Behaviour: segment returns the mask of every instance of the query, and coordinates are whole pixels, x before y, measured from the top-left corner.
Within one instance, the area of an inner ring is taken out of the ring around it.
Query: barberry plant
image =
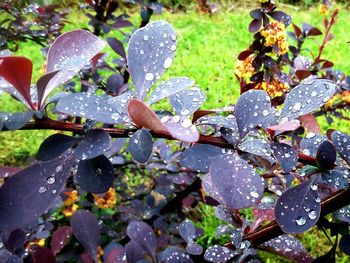
[[[97,58],[107,43],[88,31],[76,30],[60,35],[52,44],[47,52],[46,73],[35,83],[31,84],[32,60],[2,52],[0,59],[1,88],[26,106],[27,111],[14,113],[2,112],[0,116],[0,127],[3,132],[33,129],[49,129],[57,131],[42,142],[34,162],[23,170],[13,167],[0,167],[0,176],[5,180],[0,189],[0,226],[1,240],[0,257],[2,261],[65,262],[79,259],[84,262],[259,262],[258,249],[278,254],[297,262],[321,262],[326,258],[334,258],[337,244],[322,258],[314,259],[293,234],[303,233],[316,225],[329,235],[341,236],[339,246],[345,253],[349,253],[349,205],[350,135],[331,129],[324,135],[308,122],[301,121],[325,105],[342,87],[334,81],[322,78],[307,79],[285,92],[285,99],[276,107],[268,91],[249,89],[241,94],[234,107],[211,110],[200,109],[207,95],[188,77],[174,77],[157,83],[173,61],[176,49],[177,35],[172,26],[164,21],[155,21],[135,31],[130,38],[126,53],[127,67],[132,83],[119,94],[110,94],[100,86],[91,86],[86,91],[52,92],[85,69],[95,70]],[[200,203],[215,207],[215,216],[221,221],[215,234],[225,237],[225,242],[203,247],[196,242],[203,232],[195,226],[189,211]],[[272,40],[276,55],[285,52],[285,36]],[[166,99],[171,107],[154,111],[154,104]],[[280,23],[273,27],[266,23],[263,35],[283,28]],[[253,220],[244,215],[247,208],[253,211]],[[81,118],[82,124],[75,122],[76,118]],[[261,13],[263,22],[266,14]]]

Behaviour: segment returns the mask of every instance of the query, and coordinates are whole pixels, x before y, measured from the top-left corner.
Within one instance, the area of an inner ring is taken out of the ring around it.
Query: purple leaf
[[[172,95],[168,98],[170,103],[174,109],[177,115],[181,116],[182,118],[190,115],[198,109],[199,109],[204,102],[206,98],[205,93],[201,91],[199,87],[192,87],[187,89],[186,89],[179,92],[173,95]]]
[[[348,233],[347,235],[343,235],[341,239],[340,238],[339,247],[341,250],[341,251],[350,256],[350,236]]]
[[[109,45],[113,50],[115,52],[120,55],[123,59],[126,59],[126,55],[123,43],[118,40],[119,39],[113,38],[107,38],[107,41]]]
[[[275,209],[275,214],[276,220],[282,230],[286,233],[302,233],[304,232],[316,224],[320,215],[321,208],[320,203],[321,200],[317,192],[317,186],[315,183],[315,179],[311,179],[303,183],[286,191],[282,195],[277,201]]]
[[[163,99],[171,96],[186,89],[190,87],[194,84],[194,81],[185,77],[177,77],[166,81],[162,82],[158,85],[150,96],[148,103],[150,105]]]
[[[29,122],[33,115],[33,112],[16,112],[14,113],[9,113],[2,117],[3,120],[4,118],[4,124],[7,129],[11,131],[17,130],[21,128]]]
[[[196,125],[210,125],[214,126],[227,128],[231,129],[236,132],[237,132],[237,140],[239,140],[238,129],[236,118],[232,115],[231,115],[227,117],[219,116],[204,116],[200,118],[196,121]]]
[[[198,131],[195,125],[193,124],[189,118],[181,119],[181,117],[177,115],[177,116],[170,117],[172,116],[164,116],[161,120],[161,121],[164,126],[168,131],[173,138],[186,142],[193,143],[198,141],[200,136]]]
[[[254,33],[260,29],[262,24],[262,19],[253,19],[249,25],[249,32]]]
[[[51,241],[51,250],[52,252],[55,256],[66,246],[70,239],[72,234],[72,228],[69,226],[64,226],[60,227],[53,233]]]
[[[77,158],[83,160],[95,158],[110,149],[111,145],[111,138],[107,132],[103,130],[99,129],[95,129],[87,132],[74,150],[74,154]]]
[[[3,233],[3,243],[6,248],[6,249],[15,254],[16,254],[17,251],[23,249],[26,241],[26,233],[21,229],[15,229],[8,234],[8,236],[6,236],[6,233]]]
[[[74,93],[68,95],[64,97],[57,103],[56,107],[57,111],[67,114],[73,117],[77,116],[101,122],[107,124],[112,124],[128,122],[128,119],[126,115],[127,102],[131,97],[130,93],[125,93],[119,96],[115,97],[101,97],[93,94],[79,93]]]
[[[73,164],[73,158],[72,151],[68,150],[65,154],[58,158],[47,162],[38,163],[19,172],[8,179],[0,189],[0,203],[2,204],[0,207],[0,230],[5,231],[5,230],[9,231],[26,225],[33,222],[38,217],[47,211],[55,200],[58,197]]]
[[[77,181],[81,188],[88,192],[95,193],[104,193],[112,186],[114,179],[114,169],[112,164],[107,157],[101,155],[93,159],[83,160],[79,162],[77,174]]]
[[[239,157],[239,155],[233,155],[229,160],[219,160],[212,163],[209,168],[209,173],[202,181],[202,185],[206,192],[221,203],[232,209],[239,209],[253,206],[261,196],[264,190],[264,186],[262,180],[253,167],[244,160]]]
[[[40,146],[36,157],[38,160],[45,161],[51,160],[58,157],[60,155],[70,148],[77,144],[79,140],[76,138],[67,135],[61,134],[57,133],[59,134],[54,134],[45,139]]]
[[[156,238],[152,228],[147,224],[143,222],[139,221],[134,221],[130,223],[129,224],[127,228],[127,234],[131,240],[135,242],[139,246],[148,254],[155,260],[156,240]]]
[[[300,144],[300,148],[304,154],[308,155],[309,156],[316,157],[317,151],[320,144],[321,146],[321,143],[327,140],[327,137],[323,135],[312,133],[314,132],[308,132],[305,137],[301,140]]]
[[[271,146],[272,151],[274,156],[280,164],[284,172],[288,173],[292,171],[295,167],[298,161],[298,154],[296,150],[291,146],[287,144],[283,143],[274,142]]]
[[[340,209],[334,213],[335,218],[336,218],[341,221],[343,222],[350,223],[350,205],[346,206]]]
[[[237,255],[237,252],[233,251],[228,248],[216,245],[208,247],[209,248],[205,251],[204,258],[204,259],[210,262],[218,263],[222,263],[227,262],[236,255]]]
[[[285,102],[281,112],[280,120],[292,120],[309,113],[319,108],[325,104],[333,95],[337,89],[337,84],[333,81],[322,79],[315,79],[310,81],[306,81],[300,84],[294,88],[287,94]]]
[[[32,259],[33,263],[55,263],[56,261],[54,256],[50,250],[46,247],[42,247],[38,245],[36,245],[30,248],[32,253]]]
[[[24,99],[25,101],[33,110],[37,108],[35,106],[32,102],[30,91],[31,80],[32,76],[32,68],[33,66],[32,61],[24,57],[14,56],[2,56],[0,59],[0,77],[2,77],[16,89]]]
[[[42,107],[43,102],[43,98],[46,88],[48,85],[51,79],[54,78],[59,71],[57,70],[58,71],[53,71],[46,74],[39,78],[36,85],[37,90],[38,104],[38,109],[41,109]]]
[[[333,143],[338,154],[350,165],[350,136],[346,134],[339,131],[334,131],[331,136],[331,139]]]
[[[71,225],[73,234],[75,237],[81,244],[84,248],[86,253],[87,253],[95,260],[97,260],[98,248],[100,241],[100,230],[98,220],[95,215],[90,212],[86,210],[77,210],[73,215],[71,219]]]
[[[171,246],[162,252],[160,256],[161,262],[170,263],[193,263],[193,262],[189,256],[182,250],[178,247],[174,246]]]
[[[119,95],[120,90],[122,87],[124,83],[124,79],[122,75],[118,73],[111,75],[107,80],[106,87],[108,95],[109,94],[115,95]]]
[[[46,86],[45,90],[41,91],[42,96],[40,101],[44,101],[48,95],[52,90],[70,79],[75,75],[85,66],[91,62],[89,61],[105,47],[105,42],[88,31],[82,30],[74,30],[61,35],[54,41],[48,51],[46,73],[53,72],[59,70],[57,74],[53,76]]]
[[[143,263],[145,258],[145,252],[137,243],[132,240],[126,244],[125,249],[126,258],[126,262],[135,263]],[[147,260],[146,262],[148,262]]]
[[[196,229],[192,221],[191,221],[187,219],[180,224],[178,228],[179,228],[179,232],[181,236],[186,242],[187,243],[192,243],[195,238],[196,234]]]
[[[149,159],[153,151],[153,140],[152,136],[148,130],[144,129],[139,129],[141,130],[136,131],[130,139],[128,146],[128,150],[136,161],[140,163],[146,163]]]
[[[347,189],[349,186],[348,179],[349,175],[349,171],[347,168],[339,167],[339,166],[335,168],[335,169],[323,172],[321,174],[322,179],[325,184],[332,187],[337,190],[343,189]]]
[[[201,255],[203,253],[203,249],[201,245],[194,243],[190,243],[186,246],[186,250],[189,254],[196,255]]]
[[[258,126],[261,125],[264,119],[270,112],[271,105],[270,98],[265,91],[257,90],[249,90],[241,95],[238,100],[235,107],[235,114],[239,131],[241,137],[244,137],[249,131]]]
[[[301,242],[297,239],[292,236],[288,235],[283,235],[276,238],[270,240],[266,242],[259,246],[259,249],[273,253],[294,261],[300,263],[308,263],[312,262],[313,258],[303,246]]]
[[[171,65],[173,60],[176,47],[176,33],[169,23],[162,21],[156,21],[146,26],[135,31],[132,35],[129,42],[127,57],[128,65],[129,65],[128,70],[131,76],[137,91],[137,97],[143,100],[150,88],[163,74]]]
[[[244,139],[238,146],[239,149],[245,152],[251,153],[251,154],[264,157],[268,157],[271,156],[271,151],[270,147],[266,139],[259,137],[251,136],[247,135]]]
[[[318,167],[319,167],[322,169],[332,169],[336,160],[336,152],[335,148],[332,143],[328,141],[323,141],[319,146],[317,150],[316,159]]]
[[[224,151],[219,147],[207,144],[196,144],[191,147],[185,150],[181,155],[180,166],[190,169],[194,171],[198,171],[204,173],[208,173],[210,164],[216,160],[224,158],[225,151]]]

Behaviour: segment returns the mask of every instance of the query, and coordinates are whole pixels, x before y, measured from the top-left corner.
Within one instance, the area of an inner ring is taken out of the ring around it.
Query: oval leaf
[[[128,70],[131,76],[137,91],[137,96],[143,101],[151,86],[156,82],[171,65],[173,60],[176,47],[176,33],[170,24],[164,21],[156,21],[151,23],[146,26],[135,31],[130,38],[127,55],[128,66]]]
[[[209,173],[202,181],[202,185],[206,192],[221,203],[232,209],[239,209],[253,206],[261,196],[264,190],[264,186],[260,177],[254,169],[244,160],[237,155],[236,155],[227,160],[219,160],[212,163],[209,169]]]
[[[83,160],[79,162],[77,174],[77,179],[78,183],[85,191],[93,193],[104,193],[112,186],[114,179],[114,169],[112,164],[106,156],[102,155],[95,158],[87,160]]]
[[[38,160],[45,161],[51,160],[58,157],[68,149],[72,147],[76,144],[77,144],[79,140],[78,139],[71,136],[66,135],[57,133],[59,134],[54,134],[45,139],[40,146],[36,157]]]
[[[71,225],[73,234],[75,237],[81,244],[84,248],[86,253],[88,253],[91,257],[97,261],[98,247],[100,243],[100,233],[99,224],[97,219],[95,215],[90,212],[86,210],[77,210],[73,215],[71,219]]]
[[[274,156],[280,164],[284,172],[288,173],[292,171],[295,167],[298,161],[298,154],[296,150],[291,146],[287,144],[283,143],[274,142],[271,146],[272,151]]]
[[[331,138],[334,145],[338,154],[350,165],[350,136],[346,134],[339,131],[336,131],[332,133]]]
[[[314,181],[316,180],[314,179],[305,182],[284,192],[277,202],[275,209],[275,214],[276,220],[283,232],[288,233],[302,233],[304,232],[316,224],[320,215],[321,207],[320,203],[320,199],[317,192],[317,186]]]
[[[140,130],[136,131],[130,139],[128,146],[128,150],[136,161],[140,163],[146,163],[149,159],[152,153],[153,149],[153,140],[152,136],[149,131],[148,132],[145,128]]]
[[[53,234],[51,241],[51,249],[52,253],[56,256],[64,247],[69,241],[72,234],[72,228],[69,226],[61,226],[63,227],[59,227]]]
[[[34,165],[23,170],[9,178],[6,182],[0,189],[0,203],[2,204],[0,207],[0,230],[7,231],[22,227],[32,222],[49,209],[51,205],[56,199],[58,197],[73,164],[72,151],[67,151],[65,154],[58,158],[50,161],[34,164]]]

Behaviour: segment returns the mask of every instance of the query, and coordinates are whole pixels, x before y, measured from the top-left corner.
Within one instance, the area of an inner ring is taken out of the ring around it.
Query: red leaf
[[[297,120],[291,120],[293,121],[288,121],[281,124],[275,125],[267,128],[267,130],[270,134],[272,138],[275,134],[275,132],[279,132],[292,131],[296,129],[300,126],[300,122]]]
[[[250,51],[249,49],[247,50],[242,51],[238,56],[238,59],[242,61],[243,60],[244,60],[249,57],[252,53],[252,51]]]
[[[16,56],[6,56],[4,57],[0,57],[0,76],[4,78],[8,82],[13,85],[16,89],[23,97],[30,106],[34,109],[35,108],[31,100],[30,89],[32,73],[32,68],[33,66],[32,61],[24,57]]]
[[[309,131],[312,132],[319,134],[320,132],[320,127],[318,123],[316,118],[315,118],[313,114],[309,113],[309,114],[304,115],[299,118],[302,125],[303,126]]]
[[[52,237],[51,244],[51,250],[54,255],[58,254],[62,249],[68,242],[72,234],[72,228],[69,226],[62,226],[55,231]]]
[[[308,70],[297,70],[296,72],[296,76],[297,76],[299,80],[302,80],[310,76],[311,75],[313,74]]]
[[[129,116],[130,116],[132,120],[138,127],[142,127],[147,128],[153,131],[162,132],[167,132],[167,129],[166,129],[161,121],[152,109],[146,104],[140,100],[138,99],[132,99],[129,101],[128,108]]]
[[[293,24],[294,31],[297,37],[299,37],[302,33],[301,29],[297,26],[298,25]]]
[[[32,254],[32,258],[34,263],[56,263],[55,258],[51,251],[47,248],[36,245],[32,247],[31,246]]]

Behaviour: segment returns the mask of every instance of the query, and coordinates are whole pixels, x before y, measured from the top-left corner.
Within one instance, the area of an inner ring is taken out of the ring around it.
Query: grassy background
[[[163,19],[169,21],[174,27],[178,34],[178,40],[177,51],[173,65],[164,76],[165,79],[176,76],[186,76],[192,78],[207,94],[207,99],[204,105],[206,109],[221,107],[230,104],[234,104],[239,94],[239,86],[233,74],[237,55],[251,43],[252,35],[246,30],[250,20],[247,9],[236,9],[229,12],[221,12],[210,16],[194,12],[170,14],[166,12],[158,16],[153,16],[151,20]],[[49,135],[51,131],[18,131],[10,133],[6,132],[0,133],[0,164],[13,165],[24,165],[37,150],[43,139]],[[350,60],[346,59],[346,54],[349,54],[349,47],[347,43],[350,39],[346,31],[350,24],[349,16],[350,12],[342,8],[337,22],[333,30],[336,39],[328,44],[323,57],[333,61],[338,69],[343,70],[346,74],[350,74]],[[315,256],[323,255],[331,246],[321,232],[313,229],[308,234],[301,237],[308,250]],[[31,58],[34,63],[34,80],[37,80],[45,61],[38,46],[31,43],[22,43],[16,55],[21,55]],[[318,9],[305,10],[285,9],[286,12],[292,14],[294,23],[300,26],[303,21],[323,29],[323,18],[318,13]],[[219,222],[214,216],[204,216],[197,224],[205,229],[205,235],[202,239],[203,244],[209,244],[215,232],[215,228]],[[65,27],[66,31],[76,28],[82,28],[87,27],[87,19],[82,15],[76,12],[72,12],[69,18],[70,24]],[[24,108],[6,95],[0,95],[0,111],[17,111]],[[323,39],[319,37],[308,41],[306,45],[312,52],[317,52],[317,47]],[[265,262],[287,262],[276,258],[270,259],[270,254],[264,253],[263,257]],[[207,215],[212,214],[209,207],[201,206],[198,214]],[[342,130],[348,130],[350,125],[343,122],[334,125]],[[345,257],[338,257],[338,262],[348,262],[349,258]],[[138,14],[131,17],[136,23],[139,19]],[[324,130],[327,125],[322,120]]]

